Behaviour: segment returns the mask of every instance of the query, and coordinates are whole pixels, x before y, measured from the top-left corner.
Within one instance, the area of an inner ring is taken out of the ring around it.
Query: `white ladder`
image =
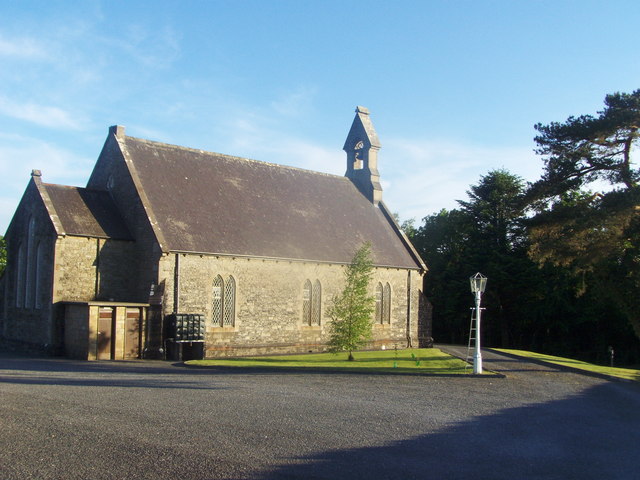
[[[469,310],[471,310],[471,314],[469,334],[467,351],[466,356],[465,373],[468,367],[473,367],[475,348],[476,341],[477,337],[477,321],[476,308],[474,307]]]

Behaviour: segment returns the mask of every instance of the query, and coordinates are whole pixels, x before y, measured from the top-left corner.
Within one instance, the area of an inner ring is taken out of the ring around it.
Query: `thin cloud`
[[[179,35],[170,27],[165,27],[159,30],[151,30],[139,24],[135,24],[129,26],[124,34],[119,36],[102,37],[100,40],[106,45],[119,49],[136,62],[148,68],[159,69],[170,67],[180,56],[181,52],[180,39]]]
[[[268,145],[263,144],[260,152],[256,152],[259,160],[265,160],[282,165],[286,165],[319,172],[337,175],[343,175],[346,168],[346,156],[342,151],[334,148],[329,148],[303,139],[284,136],[277,136],[269,141]]]
[[[31,59],[46,58],[47,55],[45,50],[39,42],[31,38],[20,38],[8,39],[0,35],[0,57],[15,57],[25,59]]]
[[[467,200],[466,192],[471,185],[477,184],[481,176],[492,170],[504,168],[527,181],[537,180],[542,172],[542,162],[529,147],[499,147],[493,148],[446,141],[423,141],[417,142],[404,139],[388,139],[380,154],[380,168],[384,191],[383,197],[392,210],[399,212],[403,219],[414,218],[420,222],[423,217],[436,213],[444,208],[449,209],[458,208],[457,200]]]
[[[51,144],[32,138],[15,135],[0,134],[0,175],[3,180],[3,187],[0,193],[0,234],[4,234],[29,180],[32,169],[41,169],[44,182],[79,186],[86,184],[95,159],[85,158]]]
[[[76,130],[80,128],[80,125],[75,118],[70,112],[54,106],[39,105],[33,102],[19,103],[10,100],[6,98],[0,97],[0,113],[9,117],[33,123],[37,125],[51,128]]]
[[[298,89],[290,93],[288,93],[271,102],[271,106],[275,112],[281,115],[291,117],[297,117],[307,112],[312,104],[317,90],[315,87],[299,87]]]
[[[224,129],[226,133],[226,145],[222,146],[227,153],[274,163],[339,175],[343,174],[345,170],[345,157],[342,151],[334,148],[330,148],[297,136],[288,134],[282,130],[277,118],[267,115],[262,115],[252,112],[229,120]]]

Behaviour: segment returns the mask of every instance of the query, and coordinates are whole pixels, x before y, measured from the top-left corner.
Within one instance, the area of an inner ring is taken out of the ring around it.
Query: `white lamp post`
[[[480,343],[481,309],[480,307],[482,294],[485,290],[487,281],[487,277],[478,272],[474,276],[470,277],[471,292],[475,295],[476,323],[476,335],[474,359],[474,374],[478,374],[482,373],[482,358],[480,348]]]

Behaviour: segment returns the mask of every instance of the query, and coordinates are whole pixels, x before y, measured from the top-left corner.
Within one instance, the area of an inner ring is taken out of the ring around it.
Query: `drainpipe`
[[[180,258],[178,253],[175,254],[174,274],[174,278],[173,301],[173,313],[179,313],[179,304],[180,282],[180,262],[179,258]]]
[[[412,305],[411,298],[411,273],[410,269],[407,273],[407,347],[412,349],[411,316]]]
[[[100,238],[96,238],[96,245],[95,268],[95,273],[94,296],[94,300],[98,299],[99,290],[100,286],[100,249],[101,247]]]

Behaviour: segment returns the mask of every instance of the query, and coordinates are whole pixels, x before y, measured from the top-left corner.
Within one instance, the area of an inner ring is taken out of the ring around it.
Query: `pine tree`
[[[541,179],[533,184],[528,191],[529,202],[534,205],[536,214],[529,222],[532,257],[541,264],[547,263],[572,269],[600,290],[610,295],[610,301],[627,316],[636,333],[640,338],[640,301],[637,294],[640,286],[640,170],[631,158],[640,142],[640,88],[630,94],[616,93],[605,97],[605,107],[597,116],[585,115],[568,118],[566,122],[534,126],[540,134],[534,139],[538,145],[537,152],[544,156],[545,168]],[[608,191],[593,193],[589,187],[602,187],[602,182],[608,182],[611,187]]]
[[[329,343],[329,351],[335,353],[343,351],[349,352],[349,361],[354,361],[353,352],[365,345],[372,338],[372,316],[376,299],[369,292],[369,285],[373,269],[373,263],[371,253],[371,245],[367,242],[361,247],[357,250],[350,264],[345,270],[345,287],[339,295],[334,297],[328,314],[332,319],[330,326],[331,331]]]

